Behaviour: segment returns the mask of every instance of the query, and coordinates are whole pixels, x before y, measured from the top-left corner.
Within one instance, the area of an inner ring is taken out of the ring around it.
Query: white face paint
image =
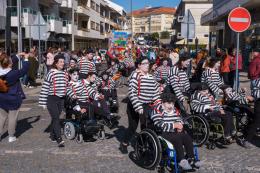
[[[232,88],[228,88],[226,89],[225,90],[226,94],[232,93]]]
[[[79,77],[79,76],[78,72],[75,72],[70,75],[71,79],[71,81],[76,82],[78,81]]]
[[[166,112],[170,112],[173,111],[174,107],[174,103],[172,102],[164,102],[163,104],[162,102],[163,108],[164,108]]]
[[[108,79],[108,75],[106,74],[104,74],[103,77],[104,80],[107,80]]]

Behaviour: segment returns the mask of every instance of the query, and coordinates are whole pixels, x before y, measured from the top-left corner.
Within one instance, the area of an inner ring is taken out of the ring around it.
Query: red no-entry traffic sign
[[[242,32],[246,31],[249,27],[251,23],[251,16],[248,10],[242,7],[238,7],[234,9],[229,13],[228,19],[228,23],[231,29],[236,32]]]

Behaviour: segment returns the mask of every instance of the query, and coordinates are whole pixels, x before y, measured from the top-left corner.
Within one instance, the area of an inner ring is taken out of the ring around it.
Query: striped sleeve
[[[159,70],[160,67],[157,68],[156,69],[154,72],[154,76],[156,80],[156,81],[160,81],[161,79],[160,74],[160,70],[159,72],[160,68]]]
[[[171,85],[176,96],[180,101],[184,101],[185,99],[180,87],[179,88],[178,81],[179,77],[176,75],[172,75],[174,76],[170,76]]]
[[[165,122],[163,119],[162,115],[156,111],[154,110],[151,115],[151,118],[154,123],[154,125],[158,127],[164,131],[164,132],[174,130],[174,122]]]
[[[208,108],[209,110],[209,106],[204,104],[202,104],[202,96],[200,94],[196,93],[194,93],[191,98],[191,109],[197,113],[205,113]]]
[[[215,94],[218,94],[220,92],[220,88],[216,85],[214,81],[212,81],[212,75],[210,71],[211,70],[207,70],[205,74],[205,80],[207,81],[205,81],[209,87],[211,91]]]
[[[139,77],[137,73],[132,73],[131,77],[130,75],[129,84],[129,90],[128,95],[131,102],[133,106],[133,107],[137,113],[141,108],[142,110],[142,103],[143,102],[139,101],[138,94],[138,77]]]
[[[39,105],[42,106],[46,106],[47,104],[47,99],[48,97],[51,84],[52,77],[53,73],[51,70],[46,76],[44,82],[43,82],[39,98]]]

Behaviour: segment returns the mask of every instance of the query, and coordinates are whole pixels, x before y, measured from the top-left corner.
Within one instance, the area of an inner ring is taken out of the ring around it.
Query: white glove
[[[139,110],[138,109],[138,113],[141,115],[142,115],[144,111],[143,108]]]

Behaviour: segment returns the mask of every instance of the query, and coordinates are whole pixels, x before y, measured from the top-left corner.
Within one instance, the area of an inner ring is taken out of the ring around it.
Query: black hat
[[[63,54],[57,54],[54,58],[54,60],[63,59],[65,60],[65,58]]]
[[[255,48],[251,51],[254,52],[259,52],[260,54],[260,48]]]
[[[137,69],[138,65],[142,63],[142,61],[147,60],[149,61],[148,57],[144,56],[139,57],[141,58],[137,58],[135,64],[135,65]]]
[[[86,50],[86,54],[94,53],[96,52],[92,49],[90,48]]]
[[[79,69],[77,68],[71,68],[70,70],[69,68],[69,72],[68,70],[69,74],[73,74],[75,72],[79,72]]]

